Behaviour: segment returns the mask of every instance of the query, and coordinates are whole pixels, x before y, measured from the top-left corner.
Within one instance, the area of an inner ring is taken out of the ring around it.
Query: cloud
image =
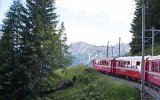
[[[89,43],[99,45],[106,45],[108,41],[113,45],[118,43],[118,40],[119,36],[122,37],[122,42],[127,43],[131,42],[131,33],[129,32],[130,28],[130,23],[132,22],[135,5],[135,4],[134,0],[57,0],[57,4],[56,2],[58,12],[60,15],[60,19],[65,23],[68,39],[68,43],[79,41],[83,41]]]
[[[130,13],[134,11],[135,5],[133,1],[129,0],[57,0],[57,6],[60,7],[67,8],[71,10],[75,13],[80,11],[84,11],[85,13],[85,15],[90,16],[100,13],[102,13],[110,18],[111,21],[121,21],[130,22],[132,18],[133,13]],[[128,18],[129,17],[131,18]]]
[[[127,33],[124,31],[113,31],[109,33],[107,32],[105,32],[99,29],[95,28],[91,26],[82,26],[80,27],[74,24],[69,24],[69,25],[67,24],[66,28],[68,29],[67,32],[68,33],[67,36],[69,40],[70,43],[75,42],[82,41],[93,44],[101,46],[99,45],[106,45],[108,41],[109,41],[111,45],[112,45],[118,44],[119,38],[120,36],[121,38],[121,42],[123,43],[127,43],[131,41],[131,34],[129,32]]]

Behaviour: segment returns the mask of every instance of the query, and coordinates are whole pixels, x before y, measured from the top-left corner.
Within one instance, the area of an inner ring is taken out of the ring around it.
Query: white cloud
[[[119,36],[122,37],[122,42],[129,43],[131,40],[131,33],[129,33],[130,27],[130,23],[132,22],[135,5],[135,4],[134,0],[57,0],[56,4],[60,13],[58,12],[61,16],[60,17],[65,23],[68,39],[69,43],[78,41],[82,41],[93,44],[100,45],[106,45],[108,41],[113,45],[119,42],[118,41]]]
[[[132,17],[135,6],[133,0],[57,0],[57,6],[60,7],[67,8],[71,10],[76,13],[76,12],[83,11],[84,11],[87,16],[91,16],[99,13],[102,13],[108,16],[109,16],[110,20],[113,21],[123,21],[128,22],[128,21],[130,22]]]
[[[106,45],[108,41],[109,41],[111,45],[118,43],[118,41],[119,35],[122,39],[122,43],[123,42],[127,43],[131,41],[131,33],[129,33],[130,27],[130,23],[132,22],[135,5],[135,4],[134,0],[56,0],[56,4],[58,12],[60,15],[60,21],[64,21],[66,29],[68,39],[68,43],[70,43],[78,41],[83,41],[91,44],[102,45]],[[4,11],[9,8],[9,6],[12,1],[13,0],[0,0],[0,10],[2,10],[2,12],[0,12],[0,19],[4,18]],[[1,20],[0,21],[1,24]]]
[[[75,42],[82,41],[93,44],[98,45],[106,45],[108,41],[109,41],[111,45],[113,45],[117,44],[119,40],[118,40],[120,36],[121,38],[121,42],[123,43],[127,43],[131,41],[131,34],[129,32],[127,33],[124,31],[115,31],[108,33],[101,30],[97,29],[93,27],[87,26],[82,26],[80,27],[73,24],[67,24],[66,28],[68,29],[67,32],[68,33],[67,36],[70,43]]]

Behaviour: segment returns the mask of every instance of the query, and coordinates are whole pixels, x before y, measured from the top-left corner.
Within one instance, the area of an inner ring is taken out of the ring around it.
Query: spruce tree
[[[60,59],[64,59],[58,56],[62,54],[58,51],[61,49],[59,37],[59,36],[57,32],[57,26],[58,22],[57,20],[57,16],[55,12],[55,4],[54,0],[36,0],[38,1],[32,0],[27,0],[27,10],[29,18],[29,22],[31,22],[26,26],[27,28],[25,29],[29,29],[33,39],[28,42],[31,54],[30,55],[32,64],[30,65],[31,71],[31,77],[30,86],[33,87],[31,91],[32,91],[31,94],[34,95],[40,95],[47,91],[49,91],[54,87],[52,86],[54,85],[50,84],[52,80],[49,79],[51,78],[48,78],[54,70],[60,67],[59,64]]]
[[[65,28],[63,22],[60,29],[57,28],[58,21],[57,20],[57,16],[55,12],[55,0],[26,0],[26,6],[22,5],[19,0],[15,0],[6,15],[6,19],[3,21],[2,30],[1,28],[2,33],[2,37],[0,40],[0,79],[0,91],[6,99],[36,99],[41,96],[46,92],[56,89],[53,84],[54,79],[53,75],[53,71],[58,68],[63,67],[70,63],[69,54],[67,50],[69,48],[66,44],[67,39],[64,33]]]
[[[21,34],[23,29],[24,29],[22,18],[24,13],[23,12],[25,8],[22,5],[19,1],[13,1],[13,3],[10,8],[8,12],[6,14],[6,19],[3,20],[2,29],[1,28],[2,34],[2,36],[0,40],[0,82],[1,90],[0,90],[5,98],[3,99],[19,99],[23,98],[24,95],[26,95],[24,89],[25,91],[27,81],[27,77],[26,72],[27,74],[26,66],[23,64],[22,59],[23,61],[21,54],[22,56],[22,52],[20,48],[21,48],[22,44],[21,45],[22,41],[21,38],[22,38]]]
[[[61,55],[59,55],[60,59],[59,62],[60,60],[60,65],[58,66],[63,67],[70,65],[72,61],[72,57],[70,52],[68,51],[69,47],[66,43],[67,41],[67,36],[66,35],[64,22],[62,22],[59,28],[58,32],[60,44],[60,50],[59,48],[60,52],[59,54]]]
[[[134,14],[135,16],[132,23],[131,24],[131,32],[133,35],[132,42],[130,43],[131,49],[131,54],[133,55],[140,51],[141,51],[141,38],[142,30],[141,32],[142,23],[141,25],[142,21],[142,14],[141,9],[142,1],[144,0],[135,0],[136,4],[136,9]],[[158,29],[160,28],[160,18],[158,17],[160,14],[160,7],[159,9],[160,4],[160,0],[146,0],[146,21],[145,19],[146,24],[146,26],[145,24],[146,29],[150,29],[152,25],[156,26],[157,30]],[[146,46],[146,48],[151,47],[151,38],[149,41],[148,38],[145,38],[145,40],[147,40],[145,44]],[[157,34],[155,37],[155,42],[158,42],[160,39],[160,34]],[[148,37],[152,37],[152,33],[150,32],[145,32],[145,36]]]

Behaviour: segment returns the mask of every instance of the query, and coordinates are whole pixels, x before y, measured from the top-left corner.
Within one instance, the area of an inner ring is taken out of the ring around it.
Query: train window
[[[108,62],[106,62],[107,67],[108,66]]]
[[[155,72],[159,72],[159,69],[158,62],[155,62]]]
[[[102,60],[100,64],[101,66],[102,64]]]
[[[111,62],[109,60],[108,65],[109,66],[111,66]]]
[[[102,60],[102,64],[103,66],[105,62]]]
[[[105,65],[105,61],[102,61],[102,65]]]
[[[123,63],[124,62],[120,61],[120,67],[123,67]]]
[[[107,65],[107,61],[106,62],[105,60],[104,65]]]
[[[104,61],[102,61],[102,65],[104,65]]]
[[[155,72],[154,71],[155,65],[153,61],[151,64],[151,71]]]
[[[136,66],[140,66],[140,62],[138,60],[136,63]]]
[[[119,64],[120,62],[120,66],[118,67],[122,67],[122,62],[120,60]]]
[[[128,64],[126,60],[125,62],[125,65],[124,65],[127,69]]]
[[[140,69],[140,61],[137,61],[136,64],[136,68],[134,69]]]
[[[117,61],[117,67],[120,67],[120,61]]]
[[[103,65],[107,64],[106,63],[106,61],[103,61]]]
[[[132,68],[132,60],[130,63],[130,68]]]
[[[125,61],[122,61],[121,63],[121,67],[125,67]]]
[[[149,62],[149,71],[152,71],[152,62]]]
[[[130,61],[126,61],[125,63],[125,67],[130,68]]]

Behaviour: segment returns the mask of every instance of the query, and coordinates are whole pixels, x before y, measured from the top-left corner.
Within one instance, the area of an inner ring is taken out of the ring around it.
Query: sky
[[[56,0],[56,5],[57,9],[56,11],[59,16],[59,20],[64,22],[66,30],[68,40],[67,43],[69,44],[75,42],[82,41],[91,44],[100,46],[101,45],[107,45],[108,41],[110,45],[114,45],[118,43],[119,36],[120,38],[121,36],[121,42],[123,43],[127,43],[131,42],[131,39],[132,35],[129,31],[131,28],[130,24],[131,24],[133,19],[135,8],[135,4],[134,0]],[[3,17],[4,19],[4,15],[7,10],[12,2],[12,0],[0,0],[0,25],[2,22]]]

